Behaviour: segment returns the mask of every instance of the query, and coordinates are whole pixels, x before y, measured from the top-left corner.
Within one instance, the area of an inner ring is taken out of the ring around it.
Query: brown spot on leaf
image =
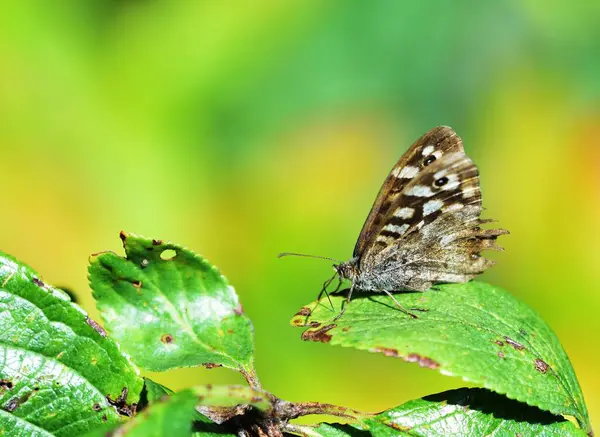
[[[383,353],[385,356],[398,357],[398,352],[396,349],[383,347],[377,347],[372,350],[375,352]]]
[[[142,281],[137,280],[133,280],[135,281],[132,281],[132,284],[135,288],[140,289],[142,286]]]
[[[86,321],[89,326],[90,326],[99,333],[102,337],[106,337],[107,333],[102,326],[92,319],[88,317],[86,317]]]
[[[300,316],[308,316],[311,314],[311,310],[309,308],[305,307],[302,307],[300,311],[295,314],[295,315]]]
[[[161,342],[166,343],[164,344],[169,344],[173,342],[173,336],[170,334],[163,334],[161,338]]]
[[[135,415],[137,404],[133,403],[131,404],[127,404],[126,401],[128,393],[128,388],[124,387],[121,393],[116,400],[112,400],[109,395],[106,396],[106,400],[111,406],[115,407],[118,413],[125,416],[132,417]]]
[[[38,286],[42,288],[45,288],[46,286],[46,284],[40,279],[36,277],[33,277],[32,280],[33,283]]]
[[[152,241],[152,245],[155,246],[162,245],[163,243],[163,241],[161,240],[153,239]]]
[[[343,328],[342,329],[343,332],[347,332],[351,329],[349,328],[351,327],[347,326]]]
[[[13,382],[7,379],[0,379],[0,390],[4,391],[5,390],[9,390],[13,388],[14,386]]]
[[[404,359],[408,362],[416,362],[422,367],[426,367],[432,369],[436,369],[440,367],[439,363],[432,359],[415,353],[411,353]]]
[[[321,326],[321,323],[320,323],[316,321],[311,321],[308,326],[313,327],[311,328],[316,328]]]
[[[504,343],[502,341],[498,340],[496,340],[495,343],[496,344],[501,347],[505,346],[504,345]]]
[[[106,415],[103,415],[102,417],[102,421],[106,422],[108,419]]]
[[[385,424],[393,429],[400,431],[404,433],[410,433],[413,427],[402,425],[397,424],[391,421],[386,421],[386,423]]]
[[[326,332],[338,326],[335,324],[331,324],[323,327],[317,330],[308,330],[303,333],[301,338],[305,341],[312,341],[325,343],[331,341],[332,336]]]
[[[538,358],[537,357],[534,361],[535,369],[540,372],[544,374],[546,373],[549,367],[549,365],[544,361]]]
[[[96,403],[92,406],[92,408],[95,412],[96,410],[96,412],[101,410],[102,408],[100,404]]]
[[[218,367],[222,367],[222,364],[210,363],[202,363],[202,367],[203,366],[208,369],[216,368]]]
[[[123,243],[124,243],[128,236],[126,232],[122,230],[122,232],[121,230],[119,236]]]
[[[4,410],[8,412],[12,412],[16,410],[20,404],[19,399],[16,397],[14,397],[8,401],[4,408]]]
[[[499,351],[497,354],[500,359],[501,357],[501,359],[505,358],[505,354],[503,352]]]
[[[256,403],[264,401],[263,400],[263,398],[259,396],[252,396],[250,400],[251,400],[252,403]]]
[[[518,351],[525,349],[525,347],[521,344],[519,343],[507,336],[504,336],[506,343],[513,347],[516,350],[520,350]]]

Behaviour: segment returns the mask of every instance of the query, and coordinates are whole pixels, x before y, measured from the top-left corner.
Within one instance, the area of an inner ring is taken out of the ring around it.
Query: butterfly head
[[[333,266],[335,270],[341,279],[348,279],[354,282],[355,279],[358,274],[358,267],[357,258],[352,258],[351,260],[338,264],[334,264]]]

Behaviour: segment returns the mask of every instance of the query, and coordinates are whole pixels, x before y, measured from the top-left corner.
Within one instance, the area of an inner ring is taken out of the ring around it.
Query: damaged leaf
[[[587,435],[572,423],[563,418],[541,410],[535,407],[531,407],[484,389],[475,389],[462,388],[441,393],[410,401],[398,407],[386,411],[364,421],[373,437],[410,436],[444,437],[449,435],[458,436],[476,436],[513,437],[518,436],[569,437],[583,437]]]
[[[126,257],[121,257],[111,252],[106,252],[94,255],[90,258],[89,277],[92,290],[109,332],[120,342],[121,346],[139,366],[149,370],[162,371],[173,368],[205,365],[209,363],[252,373],[253,350],[252,327],[249,318],[244,315],[236,293],[217,269],[201,257],[189,250],[174,244],[121,232]]]
[[[422,367],[438,370],[444,374],[457,376],[499,393],[559,415],[574,416],[586,432],[591,430],[587,409],[574,371],[562,346],[548,325],[531,309],[503,290],[485,283],[473,281],[465,284],[449,284],[436,287],[424,293],[396,293],[395,298],[406,308],[415,308],[426,311],[411,310],[419,317],[414,319],[399,311],[392,300],[384,294],[355,294],[342,317],[334,321],[345,300],[345,296],[331,296],[335,309],[330,308],[327,301],[317,306],[315,302],[305,306],[292,318],[292,325],[309,328],[301,335],[304,340],[353,347],[416,363]]]
[[[0,253],[0,330],[2,337],[0,348],[0,410],[0,435],[42,435],[67,436],[78,435],[103,424],[119,422],[123,413],[134,411],[143,385],[137,370],[119,350],[118,346],[106,336],[102,328],[92,320],[60,290],[44,282],[36,272],[9,256]]]

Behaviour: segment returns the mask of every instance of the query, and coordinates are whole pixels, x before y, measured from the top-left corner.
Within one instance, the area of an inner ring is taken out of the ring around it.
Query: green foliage
[[[0,353],[0,404],[3,410],[0,414],[0,434],[8,435],[16,429],[23,435],[41,435],[70,436],[79,434],[104,423],[117,423],[120,419],[120,413],[131,414],[138,400],[143,382],[136,369],[97,323],[92,320],[61,291],[42,281],[36,272],[7,255],[0,253],[0,330],[1,334]]]
[[[353,299],[341,318],[334,322],[346,299],[341,296],[332,296],[333,310],[327,305],[328,301],[308,304],[291,320],[294,326],[311,326],[303,334],[303,339],[357,348],[400,358],[443,373],[457,376],[518,400],[556,414],[574,416],[584,425],[590,421],[574,371],[564,350],[548,325],[532,310],[501,289],[484,283],[472,281],[465,284],[451,284],[440,286],[426,293],[401,293],[394,296],[405,308],[419,308],[427,311],[412,311],[419,316],[414,319],[399,311],[390,297],[382,294]],[[308,317],[309,308],[315,308]]]
[[[192,422],[195,416],[195,407],[197,399],[192,390],[185,390],[171,396],[153,403],[148,409],[138,415],[135,420],[130,421],[117,428],[113,427],[112,428],[104,427],[87,434],[86,437],[105,437],[109,431],[112,431],[112,436],[143,437],[159,437],[163,436],[176,437],[185,437],[192,436]]]
[[[218,270],[201,257],[182,247],[173,244],[122,233],[122,238],[127,258],[108,252],[93,255],[90,260],[89,275],[91,288],[105,322],[107,329],[139,366],[149,370],[162,371],[174,368],[204,365],[211,366],[220,365],[238,370],[251,370],[253,356],[252,327],[248,318],[244,315],[235,292]]]
[[[583,436],[591,431],[587,411],[576,377],[565,353],[552,331],[533,311],[502,290],[480,282],[444,286],[419,294],[398,294],[396,299],[419,315],[415,320],[397,309],[389,297],[381,295],[357,295],[341,318],[336,320],[345,298],[333,295],[333,309],[317,302],[305,307],[292,319],[292,325],[307,327],[302,339],[358,348],[401,358],[481,385],[485,388],[459,389],[417,399],[378,414],[363,413],[344,407],[313,402],[287,402],[262,389],[253,366],[252,326],[243,312],[233,289],[215,267],[191,251],[174,244],[122,233],[126,258],[107,252],[91,256],[89,271],[90,283],[109,332],[120,343],[119,347],[96,322],[91,321],[63,292],[42,282],[34,271],[7,256],[0,257],[0,325],[4,358],[0,363],[0,431],[3,435],[68,436],[187,436],[204,437],[254,435],[294,435],[322,437],[497,435]],[[142,380],[120,348],[129,354],[138,366],[158,371],[182,366],[221,365],[243,373],[249,386],[206,386],[190,388],[177,393],[147,378]],[[312,414],[324,414],[350,419],[348,424],[297,425],[292,419]],[[579,428],[563,416],[574,416],[580,424]]]
[[[407,402],[403,405],[386,411],[364,422],[374,437],[403,436],[420,436],[443,437],[450,435],[463,436],[484,436],[493,435],[497,437],[532,436],[580,436],[585,437],[585,433],[563,418],[520,403],[484,389],[458,389]]]

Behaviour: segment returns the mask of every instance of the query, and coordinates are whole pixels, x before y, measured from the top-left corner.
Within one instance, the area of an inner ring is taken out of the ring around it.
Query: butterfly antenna
[[[314,255],[305,254],[289,252],[284,252],[277,255],[277,258],[281,258],[286,256],[290,256],[307,257],[312,258],[323,259],[340,263],[342,263],[342,261],[335,259],[327,257]]]

